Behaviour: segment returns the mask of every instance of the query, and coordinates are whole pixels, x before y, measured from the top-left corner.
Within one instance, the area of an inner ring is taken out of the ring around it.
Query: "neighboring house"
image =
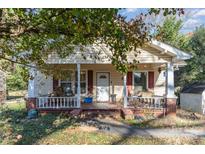
[[[201,114],[205,114],[205,83],[196,83],[192,84],[183,88],[180,94],[180,105],[182,109],[185,109],[193,112],[197,112]]]
[[[32,68],[29,72],[34,75],[34,79],[29,81],[28,94],[28,102],[27,104],[28,108],[36,108],[40,110],[52,110],[61,109],[65,110],[77,108],[82,109],[101,104],[108,109],[114,106],[120,107],[120,109],[127,109],[162,108],[166,108],[167,112],[176,112],[176,97],[174,93],[174,69],[176,65],[185,65],[184,61],[191,58],[190,55],[169,45],[154,40],[145,47],[137,50],[141,52],[137,55],[138,64],[126,74],[119,73],[111,63],[109,57],[112,56],[111,52],[105,45],[97,46],[92,46],[86,47],[83,56],[77,47],[75,53],[64,59],[59,58],[57,54],[54,53],[48,57],[47,63],[58,69],[64,70],[67,75],[67,79],[56,79],[55,75],[47,78],[39,71]],[[93,104],[84,104],[84,98],[90,96],[93,100]],[[133,62],[135,51],[129,53],[128,58],[129,64]],[[97,54],[99,58],[95,58]]]
[[[0,71],[0,103],[3,103],[6,99],[6,76],[5,71],[4,73],[1,69]]]

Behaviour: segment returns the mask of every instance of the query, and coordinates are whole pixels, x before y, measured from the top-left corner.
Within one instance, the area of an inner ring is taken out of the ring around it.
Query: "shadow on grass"
[[[33,120],[26,119],[27,115],[26,109],[25,108],[9,107],[11,108],[4,108],[0,109],[0,144],[38,144],[38,141],[58,131],[60,131],[66,128],[74,126],[80,121],[86,121],[86,119],[80,119],[72,118],[65,114],[48,114],[40,116],[38,119],[31,119]],[[137,126],[119,125],[112,122],[103,122],[98,120],[98,125],[106,125],[112,128],[109,132],[115,134],[113,133],[118,132],[122,136],[109,143],[114,145],[123,144],[168,144],[168,142],[164,139],[154,137],[148,132],[146,128],[138,128]],[[200,144],[201,140],[199,137],[195,140],[191,140],[186,142],[186,144]],[[191,125],[191,127],[198,126],[204,126],[204,122],[203,124],[197,124]],[[159,119],[152,120],[146,121],[148,123]],[[175,145],[175,140],[171,142]],[[137,139],[136,135],[139,135]],[[133,139],[133,142],[129,141]],[[182,144],[184,143],[180,141]],[[69,136],[64,136],[67,137]]]
[[[8,97],[5,99],[9,100],[13,100],[21,98],[22,98],[23,100],[24,96],[6,96]]]
[[[150,119],[139,121],[138,119],[130,120],[123,120],[122,122],[131,126],[138,128],[187,128],[200,127],[204,127],[205,125],[205,119],[200,117],[194,117],[194,116],[190,114],[191,115],[187,114],[189,113],[183,114],[180,113],[175,116],[167,116],[159,118]]]
[[[112,134],[119,133],[121,137],[111,143],[112,145],[129,144],[141,144],[158,145],[177,144],[205,144],[205,140],[204,139],[205,135],[197,135],[191,132],[184,132],[188,135],[191,135],[189,136],[173,136],[167,137],[169,136],[162,137],[158,137],[156,136],[157,134],[153,136],[153,133],[149,133],[149,128],[142,129],[144,128],[138,128],[131,126],[130,127],[125,125],[119,125],[108,122],[104,122],[97,120],[98,123],[103,125],[107,125],[111,127],[113,127],[112,128],[109,133]]]
[[[27,114],[26,109],[15,109],[3,108],[5,109],[0,109],[0,122],[1,120],[0,129],[0,144],[24,144],[28,145],[33,144],[37,144],[37,141],[57,131],[59,131],[70,126],[73,126],[77,120],[76,118],[71,118],[66,115],[58,114],[47,114],[39,117],[39,118],[30,120],[26,118]]]

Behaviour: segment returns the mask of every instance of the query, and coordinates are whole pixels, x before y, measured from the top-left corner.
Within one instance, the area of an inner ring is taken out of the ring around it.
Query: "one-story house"
[[[0,103],[3,103],[6,99],[6,73],[4,71],[0,70]]]
[[[194,83],[192,84],[187,86],[183,88],[180,94],[180,107],[183,109],[188,110],[193,112],[197,112],[201,114],[205,114],[205,83]]]
[[[27,104],[28,108],[36,108],[40,110],[60,110],[79,109],[90,108],[87,106],[103,105],[108,109],[114,106],[120,107],[122,109],[129,109],[136,108],[140,109],[147,108],[166,108],[166,112],[175,113],[176,111],[176,97],[174,93],[174,70],[177,65],[184,65],[186,60],[191,58],[191,55],[172,46],[152,39],[150,43],[143,47],[131,52],[127,55],[129,64],[127,65],[133,64],[134,56],[137,51],[140,51],[136,59],[136,60],[140,62],[130,69],[127,74],[120,74],[111,63],[110,57],[112,54],[110,50],[104,45],[96,45],[85,47],[83,55],[76,46],[75,52],[67,57],[62,59],[56,53],[50,54],[47,60],[47,64],[52,65],[54,69],[62,70],[67,77],[65,78],[59,78],[52,76],[46,77],[41,71],[31,67],[30,72],[34,77],[34,79],[29,81],[28,92],[28,102]],[[90,100],[88,98],[92,100],[92,104],[86,104],[86,100]],[[98,58],[95,58],[97,54]]]

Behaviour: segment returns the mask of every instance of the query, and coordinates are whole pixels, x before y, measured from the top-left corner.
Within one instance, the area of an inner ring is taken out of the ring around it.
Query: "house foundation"
[[[33,109],[37,109],[36,100],[36,98],[26,98],[26,106],[27,110]]]
[[[166,115],[170,114],[168,115],[172,114],[170,115],[176,115],[176,99],[178,98],[167,98],[166,101]]]

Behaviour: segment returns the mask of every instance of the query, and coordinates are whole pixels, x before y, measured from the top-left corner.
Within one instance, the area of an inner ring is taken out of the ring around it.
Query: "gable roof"
[[[110,64],[111,62],[110,57],[111,59],[112,53],[106,45],[102,44],[95,44],[93,45],[85,46],[83,52],[81,52],[79,47],[76,46],[74,50],[76,51],[67,57],[62,59],[55,53],[51,54],[48,58],[47,63],[53,64],[57,64],[61,63],[62,64],[83,63],[97,63],[95,64],[102,63],[106,63]],[[169,61],[173,60],[173,62],[178,63],[191,58],[191,55],[171,46],[161,42],[154,40],[153,40],[146,46],[148,47],[139,48],[136,50],[141,52],[138,54],[137,59],[139,62],[144,63],[149,63],[153,61],[153,62],[164,63],[167,61]],[[136,51],[130,51],[127,56],[128,56],[128,63],[133,62],[133,59],[135,59],[135,55]]]
[[[201,83],[194,83],[187,86],[183,88],[181,92],[183,93],[187,93],[202,94],[205,90],[205,82]]]
[[[179,60],[186,60],[192,58],[191,54],[190,54],[179,49],[167,44],[156,40],[152,40],[151,42],[151,46],[160,50],[161,51],[163,52],[161,53],[166,53],[174,57],[173,61],[174,60],[176,61]]]

